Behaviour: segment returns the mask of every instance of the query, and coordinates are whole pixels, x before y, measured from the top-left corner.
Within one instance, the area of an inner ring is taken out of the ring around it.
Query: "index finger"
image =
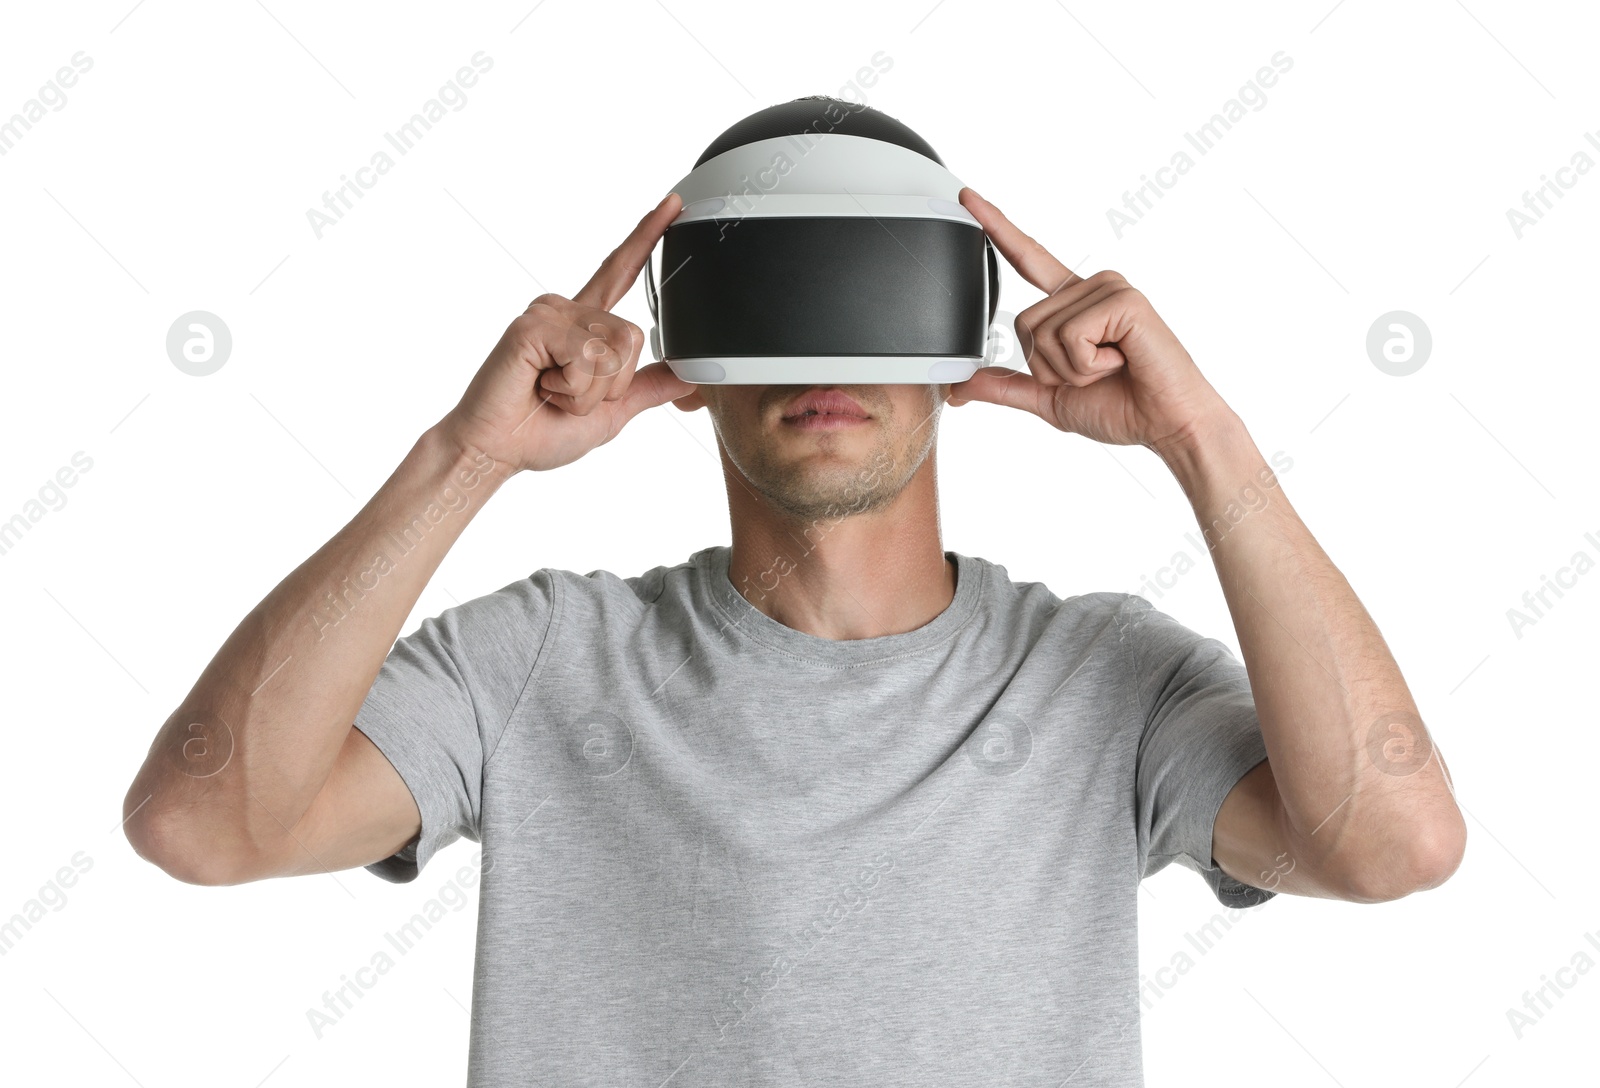
[[[961,193],[970,195],[970,202],[962,202],[973,214],[1003,256],[1029,282],[1050,295],[1083,280],[1046,250],[1042,245],[1011,223],[1000,210],[969,187],[963,187]]]
[[[583,288],[573,297],[573,301],[609,311],[628,291],[649,259],[657,242],[681,209],[681,198],[674,192],[669,192],[662,202],[644,216],[621,244],[610,253]]]

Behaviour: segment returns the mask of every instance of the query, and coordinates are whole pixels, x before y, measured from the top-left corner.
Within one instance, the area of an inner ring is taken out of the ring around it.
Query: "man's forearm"
[[[433,427],[420,438],[386,482],[348,524],[278,584],[237,626],[158,734],[125,800],[129,838],[148,842],[176,834],[199,837],[207,853],[248,857],[279,841],[296,824],[326,780],[358,710],[409,613],[450,547],[506,476],[506,468],[481,453],[475,457],[451,447]]]
[[[1299,518],[1238,416],[1227,412],[1188,441],[1160,452],[1189,498],[1208,543],[1231,614],[1248,674],[1295,864],[1308,864],[1351,887],[1379,872],[1387,882],[1408,872],[1421,882],[1445,877],[1464,831],[1446,771],[1388,646],[1355,593]]]

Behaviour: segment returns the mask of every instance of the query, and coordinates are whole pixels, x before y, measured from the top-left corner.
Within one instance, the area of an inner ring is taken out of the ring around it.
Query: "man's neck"
[[[935,522],[896,525],[883,519],[853,518],[810,526],[806,532],[781,524],[735,525],[729,565],[729,580],[757,610],[790,628],[824,639],[855,640],[913,631],[932,621],[953,603],[957,581],[957,565],[945,556]]]

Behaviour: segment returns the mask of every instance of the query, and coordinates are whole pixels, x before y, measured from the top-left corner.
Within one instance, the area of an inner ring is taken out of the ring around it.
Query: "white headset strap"
[[[659,307],[657,291],[653,273],[654,248],[647,256],[644,272],[647,302],[651,313],[653,323],[649,335],[649,344],[654,361],[662,361],[663,355],[659,322]]]

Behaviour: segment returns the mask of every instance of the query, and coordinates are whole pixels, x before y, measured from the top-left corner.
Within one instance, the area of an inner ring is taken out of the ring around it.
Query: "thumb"
[[[953,406],[959,406],[969,401],[981,401],[1025,410],[1046,419],[1052,391],[1040,383],[1032,374],[1000,366],[987,366],[980,369],[966,380],[951,385],[948,402]]]
[[[635,371],[626,393],[617,406],[624,424],[643,411],[689,395],[697,389],[697,385],[677,378],[666,361],[656,361]]]

